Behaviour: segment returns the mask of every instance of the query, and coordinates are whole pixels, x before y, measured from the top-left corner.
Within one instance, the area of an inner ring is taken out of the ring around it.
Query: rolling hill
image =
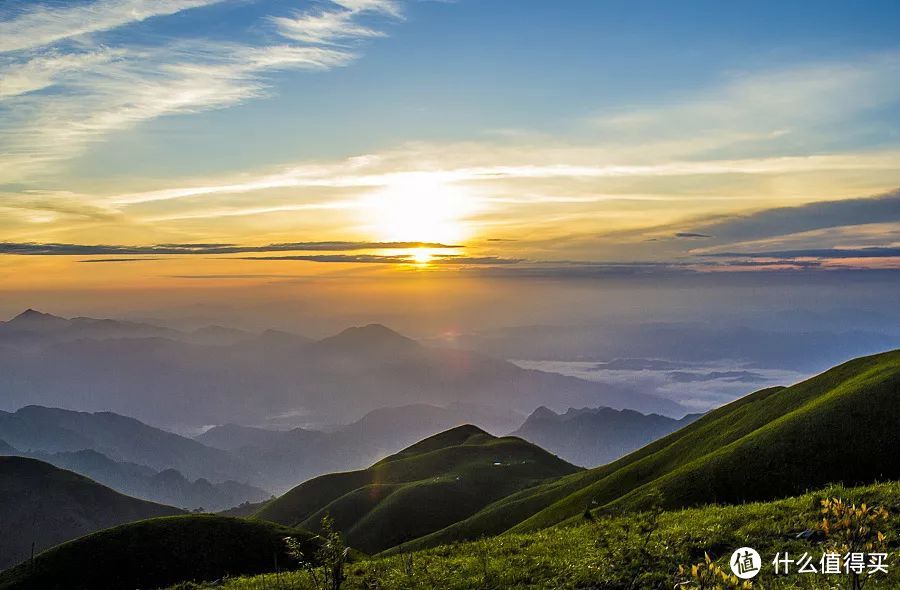
[[[900,520],[894,516],[900,503],[900,482],[889,482],[854,488],[830,487],[798,496],[767,502],[732,506],[712,505],[683,510],[663,511],[657,515],[628,513],[591,521],[580,519],[568,526],[482,539],[397,555],[378,555],[352,564],[344,590],[468,590],[472,589],[539,590],[633,589],[648,590],[697,589],[701,585],[691,578],[691,565],[704,562],[707,553],[716,565],[728,573],[733,550],[744,545],[755,548],[762,556],[819,554],[838,539],[823,539],[821,534],[800,534],[817,531],[822,519],[819,502],[824,498],[839,497],[852,504],[886,508],[893,518],[877,522],[876,531],[886,534],[886,545],[881,548],[893,557],[900,548]],[[851,579],[840,575],[819,576],[800,572],[793,566],[789,575],[775,573],[775,566],[764,557],[761,573],[751,581],[753,589],[801,590],[851,588]],[[193,590],[246,590],[292,588],[311,588],[305,571],[230,580],[202,586]],[[863,588],[900,589],[900,570],[892,561],[886,572],[867,580]],[[740,584],[706,583],[703,588],[740,588]]]
[[[182,510],[125,496],[84,477],[36,460],[18,457],[0,457],[0,532],[0,568],[8,567],[27,559],[32,555],[32,545],[36,552],[95,531],[128,522],[154,517],[180,514]]]
[[[330,514],[350,545],[366,552],[374,552],[400,544],[443,528],[472,514],[491,502],[539,482],[577,472],[578,468],[521,439],[510,437],[495,437],[474,426],[466,425],[433,436],[379,462],[365,470],[325,475],[306,482],[264,506],[254,517],[287,525],[315,529],[323,515]]]
[[[785,497],[837,481],[847,485],[900,478],[900,455],[896,454],[900,433],[900,350],[852,360],[792,387],[778,387],[755,392],[709,413],[689,425],[610,464],[545,483],[495,501],[471,517],[414,542],[410,547],[422,547],[486,535],[537,530],[582,515],[587,508],[602,512],[618,512],[645,508],[657,490],[664,508],[676,508],[715,503],[736,503]]]
[[[189,515],[150,519],[123,525],[97,532],[51,549],[37,556],[33,563],[24,563],[0,574],[0,590],[133,590],[137,588],[156,588],[186,581],[213,581],[229,576],[257,574],[290,567],[291,561],[285,551],[284,537],[294,537],[312,556],[318,543],[310,533],[271,523],[207,515]]]
[[[608,463],[684,426],[697,419],[698,415],[691,414],[679,420],[656,414],[647,415],[631,410],[617,410],[610,408],[595,408],[571,409],[560,415],[543,406],[534,411],[521,426],[510,434],[532,442],[574,464],[586,467],[594,467]]]

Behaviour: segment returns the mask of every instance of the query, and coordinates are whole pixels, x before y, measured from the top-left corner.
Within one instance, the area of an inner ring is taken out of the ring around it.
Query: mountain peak
[[[545,406],[540,406],[532,412],[532,413],[528,418],[528,420],[537,419],[554,419],[559,418],[559,415],[551,410]]]
[[[378,323],[371,323],[364,326],[356,326],[348,328],[339,333],[338,336],[365,336],[374,338],[377,337],[396,337],[405,338],[404,336],[382,324]]]
[[[14,322],[25,321],[29,321],[49,319],[58,320],[64,320],[64,318],[47,313],[40,312],[32,308],[29,308],[16,316],[10,321]]]
[[[48,313],[44,313],[31,308],[29,308],[8,321],[7,325],[23,328],[30,330],[37,329],[52,329],[58,327],[63,327],[69,324],[69,320]]]
[[[334,336],[321,340],[320,344],[331,346],[347,350],[369,349],[375,351],[379,350],[403,348],[408,349],[420,347],[415,341],[381,324],[373,323],[359,327],[351,327],[346,329]]]

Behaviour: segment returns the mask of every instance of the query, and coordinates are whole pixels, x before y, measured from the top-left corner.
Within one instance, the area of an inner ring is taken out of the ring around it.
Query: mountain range
[[[381,408],[348,425],[327,432],[302,429],[279,431],[230,424],[212,428],[193,439],[152,427],[135,419],[108,412],[89,413],[30,405],[13,412],[0,412],[0,454],[35,458],[86,476],[129,495],[191,509],[222,510],[246,502],[256,503],[271,496],[269,491],[284,491],[307,479],[330,472],[362,468],[429,435],[471,421],[493,425],[497,432],[509,431],[521,422],[521,417],[510,412],[468,404],[454,404],[446,408],[421,404],[392,408]]]
[[[519,437],[496,437],[472,425],[459,426],[424,439],[361,470],[329,474],[314,478],[261,506],[250,519],[265,531],[306,535],[303,529],[317,530],[322,517],[328,513],[353,547],[387,555],[508,533],[530,534],[560,525],[609,516],[616,518],[658,507],[671,511],[698,506],[777,500],[834,484],[857,485],[900,478],[900,459],[896,453],[900,415],[900,350],[852,360],[796,385],[760,390],[697,418],[673,432],[614,461],[592,469],[582,469]],[[127,498],[86,479],[31,459],[0,459],[0,489],[5,495],[0,526],[28,530],[26,520],[38,513],[49,522],[66,521],[84,505],[97,509],[110,503],[119,519],[142,518],[141,510],[178,511]],[[121,552],[122,539],[176,565],[179,571],[190,569],[183,559],[171,555],[173,539],[184,539],[219,526],[235,527],[237,539],[253,539],[265,548],[270,542],[244,532],[247,520],[197,516],[186,519],[155,519],[101,532],[46,552],[35,561],[56,580],[92,551]],[[43,588],[24,565],[0,575],[0,588]],[[561,416],[541,410],[532,422],[566,423],[581,416],[616,416],[603,410],[574,410]],[[233,555],[235,544],[219,549],[211,539],[208,559],[221,571],[222,555]],[[268,434],[253,431],[248,434],[265,442]]]
[[[37,459],[59,468],[80,474],[126,495],[191,510],[206,511],[220,511],[236,506],[244,502],[259,502],[270,498],[270,493],[254,486],[230,480],[214,483],[202,478],[191,481],[175,469],[156,470],[136,463],[114,461],[101,453],[91,449],[67,452],[46,453],[42,452],[22,452],[0,441],[0,456],[15,456]]]
[[[464,424],[491,425],[494,433],[512,432],[577,464],[590,467],[611,460],[671,431],[688,421],[605,408],[573,410],[559,416],[544,407],[522,422],[522,416],[506,411],[470,404],[453,404],[445,408],[423,404],[377,409],[355,422],[326,432],[299,428],[281,431],[231,424],[214,427],[192,440],[110,412],[89,413],[30,405],[12,413],[0,412],[0,454],[34,458],[81,474],[125,494],[188,509],[223,510],[248,502],[257,503],[269,498],[270,491],[281,492],[318,475],[364,468],[432,434]]]
[[[183,433],[210,424],[243,423],[294,426],[348,423],[375,409],[421,403],[440,406],[462,403],[501,407],[527,414],[544,404],[562,411],[570,407],[600,406],[677,415],[686,413],[677,403],[621,386],[604,385],[554,373],[523,369],[507,361],[464,350],[424,346],[379,324],[350,328],[334,336],[316,341],[280,332],[233,335],[210,344],[208,330],[201,339],[197,335],[139,323],[83,318],[67,319],[30,310],[0,325],[0,387],[5,393],[2,405],[9,410],[30,404],[114,412]]]
[[[25,453],[71,453],[84,450],[93,450],[116,462],[146,466],[157,472],[174,468],[189,479],[204,478],[217,483],[240,477],[244,483],[256,479],[257,472],[226,452],[209,447],[191,439],[147,425],[136,419],[109,412],[83,412],[31,405],[12,412],[0,412],[0,438],[13,448]]]

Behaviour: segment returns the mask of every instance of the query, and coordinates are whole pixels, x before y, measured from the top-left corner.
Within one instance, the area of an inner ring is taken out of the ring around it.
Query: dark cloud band
[[[334,241],[330,242],[299,242],[271,244],[262,246],[251,246],[232,244],[161,244],[141,246],[68,244],[64,243],[0,242],[0,254],[21,255],[75,255],[79,256],[144,255],[206,255],[263,252],[316,251],[351,251],[381,249],[414,249],[418,248],[441,249],[457,249],[463,246],[428,242],[369,242]]]

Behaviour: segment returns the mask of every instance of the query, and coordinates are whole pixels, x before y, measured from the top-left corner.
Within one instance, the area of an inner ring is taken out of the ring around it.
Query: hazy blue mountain
[[[511,435],[521,437],[549,451],[574,464],[586,467],[593,467],[611,462],[688,424],[701,415],[691,414],[679,420],[655,414],[646,415],[632,410],[616,410],[609,408],[595,408],[571,409],[560,415],[545,407],[540,407]]]
[[[143,465],[158,471],[174,468],[189,478],[203,478],[217,482],[230,480],[251,481],[257,476],[255,471],[224,451],[206,446],[194,440],[149,426],[135,419],[109,412],[89,413],[37,406],[27,406],[12,413],[0,412],[0,439],[22,452],[64,453],[91,449],[116,462]]]
[[[0,455],[25,457],[39,460],[60,468],[75,472],[126,495],[187,509],[203,508],[208,511],[217,511],[233,507],[245,502],[257,502],[270,498],[270,493],[253,486],[233,481],[214,483],[202,478],[192,481],[173,469],[158,471],[144,465],[126,462],[117,462],[96,451],[89,449],[71,452],[44,453],[40,452],[24,453],[0,441]]]
[[[0,323],[0,339],[7,342],[32,345],[92,338],[96,339],[162,337],[177,338],[182,334],[176,330],[140,323],[106,319],[97,319],[82,317],[69,319],[29,309],[8,321]]]
[[[282,491],[304,480],[327,473],[358,469],[369,465],[427,436],[467,423],[475,423],[493,432],[501,433],[509,430],[521,420],[520,415],[504,410],[471,404],[452,404],[446,408],[424,404],[412,405],[374,410],[356,422],[328,432],[313,431],[299,428],[283,431],[277,431],[231,424],[215,427],[195,438],[204,444],[230,452],[245,462],[255,465],[264,475],[263,483],[276,491]]]
[[[622,386],[601,384],[559,374],[521,368],[512,363],[473,352],[424,346],[379,324],[350,329],[315,343],[303,338],[267,333],[227,344],[201,344],[167,328],[139,338],[134,330],[143,330],[143,324],[123,326],[120,321],[76,339],[58,336],[70,333],[72,324],[95,326],[101,320],[67,320],[29,312],[6,323],[0,333],[0,390],[4,391],[3,408],[12,409],[29,404],[112,411],[175,430],[225,423],[270,423],[299,426],[304,422],[323,424],[345,423],[378,408],[422,403],[443,406],[458,402],[498,406],[526,413],[543,404],[559,410],[576,406],[607,406],[683,416],[685,410],[676,403]],[[30,331],[28,346],[15,337],[17,327],[41,326]]]
[[[190,331],[183,331],[142,322],[107,319],[97,319],[85,317],[65,318],[32,309],[28,309],[7,322],[0,322],[0,340],[20,344],[39,345],[54,342],[66,342],[87,339],[152,338],[158,337],[193,343],[215,345],[231,344],[255,338],[258,334],[225,326],[213,325],[201,327]]]
[[[306,447],[317,445],[329,436],[324,432],[298,428],[287,430],[277,430],[233,424],[226,424],[214,427],[193,438],[208,446],[227,451],[233,451],[248,447],[272,449],[286,449],[296,451]]]

